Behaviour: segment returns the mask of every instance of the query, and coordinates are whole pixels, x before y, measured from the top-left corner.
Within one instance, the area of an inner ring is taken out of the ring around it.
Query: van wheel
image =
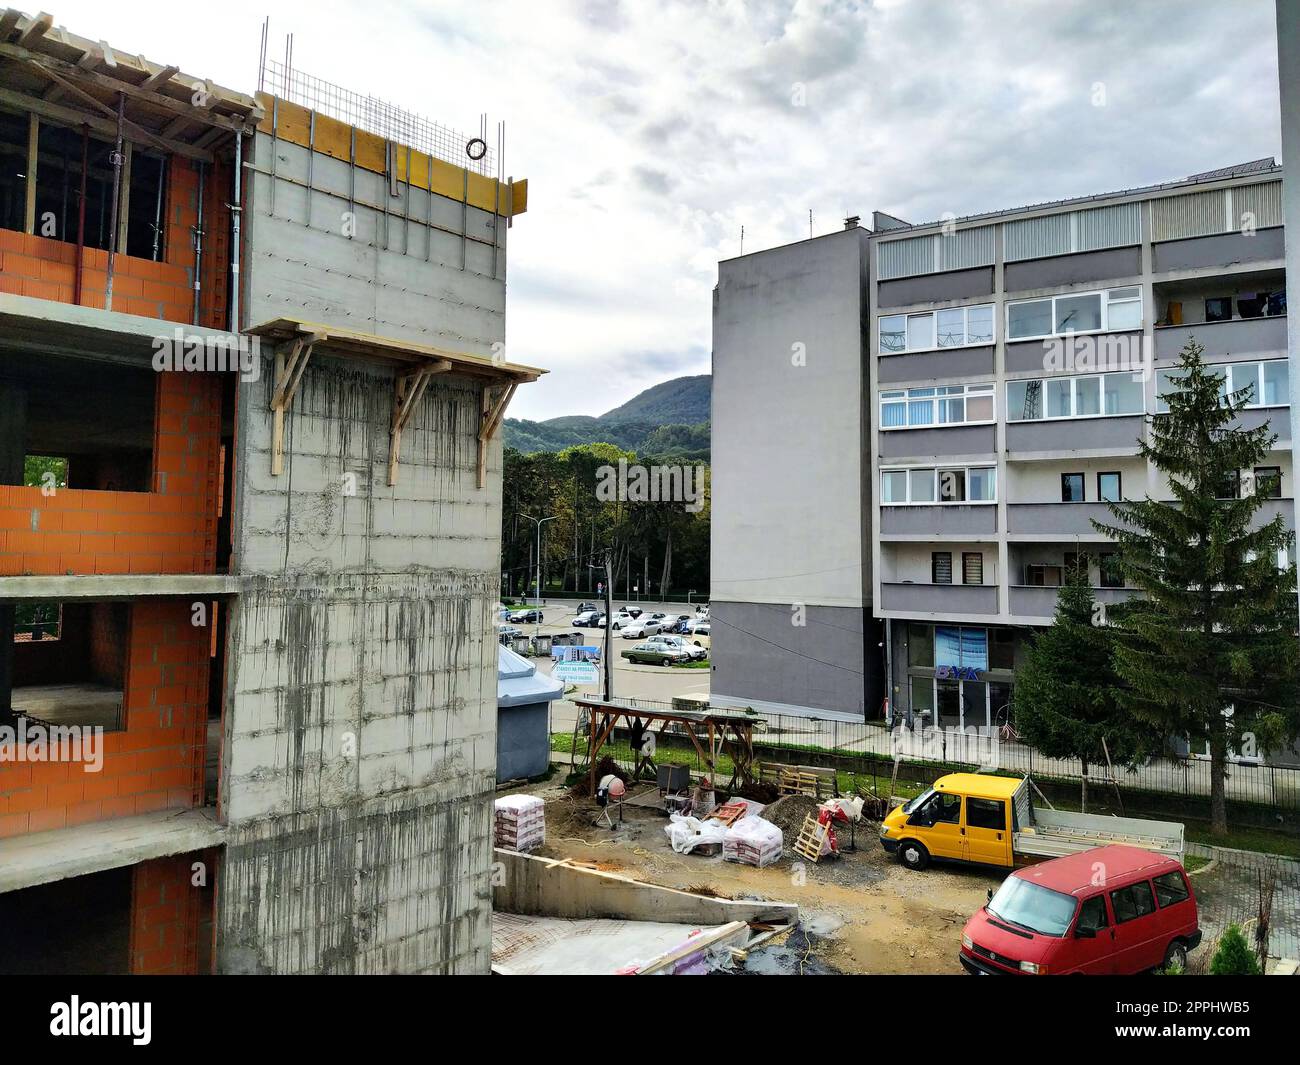
[[[1187,970],[1187,946],[1182,940],[1176,939],[1169,944],[1161,968],[1166,971],[1175,967],[1183,972]]]
[[[922,870],[928,866],[930,859],[929,853],[925,846],[914,840],[906,840],[901,843],[899,849],[900,862],[909,869]]]

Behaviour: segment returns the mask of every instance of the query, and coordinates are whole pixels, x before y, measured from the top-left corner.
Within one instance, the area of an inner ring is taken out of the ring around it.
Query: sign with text
[[[581,661],[567,661],[558,663],[553,670],[552,677],[565,683],[578,685],[599,683],[599,671],[595,665],[589,662]]]

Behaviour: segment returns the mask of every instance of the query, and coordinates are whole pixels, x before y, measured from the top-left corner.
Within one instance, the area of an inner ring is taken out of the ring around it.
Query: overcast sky
[[[881,209],[913,222],[1136,186],[1280,152],[1273,0],[716,0],[427,0],[423,2],[228,0],[210,6],[136,0],[59,0],[50,10],[69,29],[244,91],[255,90],[261,21],[271,16],[272,55],[282,55],[284,33],[295,33],[294,67],[472,132],[481,112],[507,123],[506,172],[530,180],[530,208],[510,232],[507,357],[552,370],[541,382],[520,390],[509,413],[537,419],[572,413],[600,414],[660,380],[709,371],[711,297],[718,260],[746,252],[805,238],[835,230],[846,216]]]

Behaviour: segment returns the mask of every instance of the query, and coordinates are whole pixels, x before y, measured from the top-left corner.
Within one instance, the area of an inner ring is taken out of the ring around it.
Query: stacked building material
[[[725,860],[756,866],[761,868],[771,864],[781,857],[783,846],[783,835],[779,827],[759,816],[747,816],[738,821],[728,829],[723,841],[723,856]]]
[[[494,800],[494,846],[521,852],[532,852],[545,841],[545,820],[543,800],[535,796],[521,795],[511,795]]]

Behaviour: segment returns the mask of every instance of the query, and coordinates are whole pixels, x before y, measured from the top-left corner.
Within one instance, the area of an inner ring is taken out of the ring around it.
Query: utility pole
[[[604,565],[605,583],[605,631],[604,650],[602,654],[604,681],[603,701],[608,702],[613,699],[612,627],[612,554],[607,550]]]

